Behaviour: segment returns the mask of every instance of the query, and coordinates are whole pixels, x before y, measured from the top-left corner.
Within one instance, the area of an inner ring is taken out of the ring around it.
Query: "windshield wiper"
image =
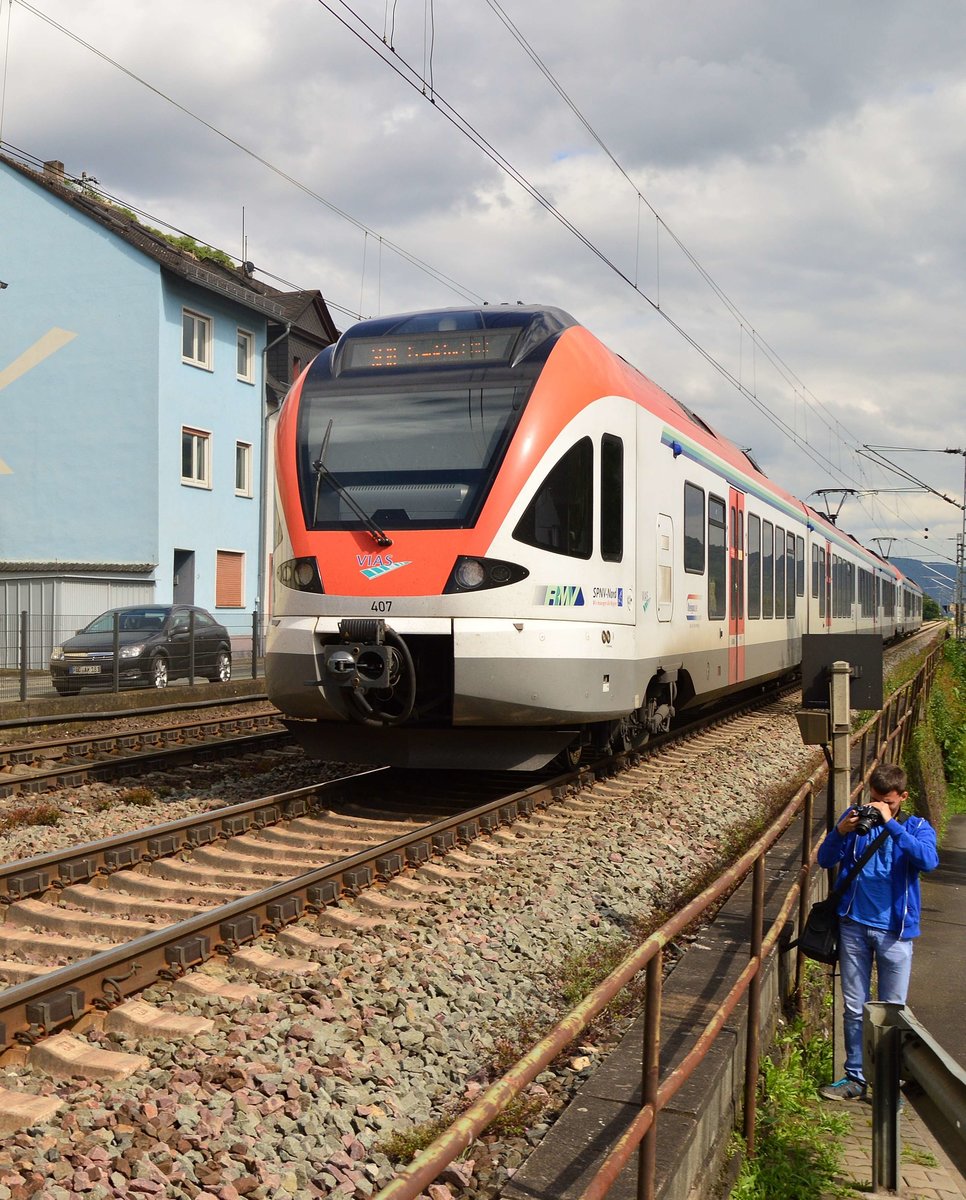
[[[324,464],[324,460],[334,421],[330,418],[323,439],[318,458],[311,466],[316,475],[316,481],[313,514],[313,525],[318,521],[318,505],[323,477],[329,485],[345,502],[360,520],[379,546],[386,547],[393,545],[392,540],[365,510],[356,502],[347,489]]]

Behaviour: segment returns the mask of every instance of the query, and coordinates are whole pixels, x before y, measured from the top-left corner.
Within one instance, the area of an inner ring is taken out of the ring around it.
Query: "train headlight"
[[[323,594],[324,590],[315,557],[302,557],[284,561],[276,566],[275,572],[277,583],[294,590]]]
[[[443,594],[450,594],[489,589],[514,583],[526,578],[529,573],[527,569],[515,564],[499,560],[466,556],[461,556],[457,559],[446,585],[443,590]]]
[[[470,590],[479,588],[487,578],[484,566],[478,559],[466,558],[458,562],[454,572],[454,578],[457,585],[463,589]]]

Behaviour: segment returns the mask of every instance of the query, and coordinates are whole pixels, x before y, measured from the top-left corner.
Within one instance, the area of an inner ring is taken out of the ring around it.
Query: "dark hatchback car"
[[[193,644],[194,673],[213,682],[228,682],[231,676],[231,643],[227,629],[202,608],[184,605],[142,605],[109,610],[96,618],[74,636],[52,650],[50,670],[54,687],[61,696],[76,693],[81,687],[112,686],[114,674],[114,630],[117,617],[119,657],[118,679],[119,685],[165,688],[170,680],[190,675]]]

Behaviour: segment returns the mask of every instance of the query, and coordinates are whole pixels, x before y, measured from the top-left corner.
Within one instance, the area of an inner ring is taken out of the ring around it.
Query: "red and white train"
[[[266,657],[267,692],[309,752],[327,759],[412,766],[532,769],[589,743],[634,746],[667,727],[674,712],[796,671],[804,632],[870,632],[888,641],[921,625],[922,590],[889,564],[767,478],[752,459],[606,347],[565,312],[554,308],[502,306],[425,312],[361,321],[315,359],[290,391],[278,419],[273,607]]]

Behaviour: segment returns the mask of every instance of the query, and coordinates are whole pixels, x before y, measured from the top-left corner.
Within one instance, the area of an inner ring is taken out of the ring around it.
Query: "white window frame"
[[[183,307],[182,314],[182,360],[185,364],[209,371],[213,371],[213,321],[211,317]]]
[[[236,440],[235,463],[235,495],[251,498],[253,494],[252,478],[253,448],[251,443]],[[239,483],[239,466],[241,462],[243,469],[243,479]]]
[[[250,331],[238,327],[237,331],[236,344],[236,375],[239,380],[250,384],[254,384],[254,334]],[[244,369],[240,369],[239,357],[243,344],[245,348],[245,362]]]
[[[181,460],[182,468],[181,485],[211,490],[212,485],[211,476],[211,432],[188,426],[182,426]],[[193,438],[192,464],[193,474],[185,476],[184,471],[184,440],[186,436]]]

